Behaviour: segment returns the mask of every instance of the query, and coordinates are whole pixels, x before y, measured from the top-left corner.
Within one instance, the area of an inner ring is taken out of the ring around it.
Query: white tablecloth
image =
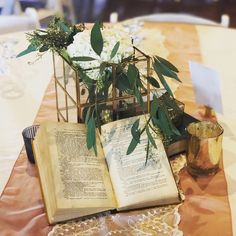
[[[50,54],[45,54],[43,58],[35,62],[36,57],[36,52],[20,58],[14,58],[17,54],[27,47],[28,43],[24,32],[19,33],[8,34],[0,36],[0,194],[4,188],[16,159],[18,156],[23,145],[23,140],[21,134],[22,130],[26,127],[32,125],[40,105],[46,88],[53,73],[52,59]],[[27,62],[34,62],[30,64]]]
[[[221,125],[223,126],[224,130],[223,145],[225,174],[226,176],[228,188],[228,195],[231,208],[233,231],[234,235],[236,235],[236,103],[236,72],[235,68],[236,64],[236,30],[214,27],[210,28],[205,26],[198,26],[197,28],[200,42],[202,57],[204,64],[216,69],[220,73],[222,99],[224,114],[222,115],[218,114],[217,116]]]

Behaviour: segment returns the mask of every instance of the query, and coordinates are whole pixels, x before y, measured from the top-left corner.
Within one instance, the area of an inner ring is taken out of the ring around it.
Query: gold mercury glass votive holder
[[[212,175],[216,174],[219,169],[219,165],[222,155],[222,149],[223,129],[218,123],[209,121],[201,121],[196,123],[192,123],[187,126],[188,137],[187,152],[186,158],[187,162],[187,170],[190,174],[194,176],[205,175]]]

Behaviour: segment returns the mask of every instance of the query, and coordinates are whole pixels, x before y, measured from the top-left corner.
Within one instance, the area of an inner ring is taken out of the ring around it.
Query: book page
[[[102,142],[111,178],[118,203],[119,209],[128,209],[141,207],[145,207],[153,205],[164,204],[178,202],[179,200],[178,190],[161,140],[155,139],[158,148],[156,149],[152,147],[149,154],[149,160],[145,166],[147,138],[143,133],[140,143],[131,155],[126,155],[126,152],[132,138],[131,129],[133,122],[139,118],[137,117],[134,117],[117,121],[102,126]],[[140,123],[144,122],[144,116],[141,117]]]
[[[89,214],[97,212],[96,209],[111,209],[116,208],[116,202],[114,196],[113,191],[103,153],[99,140],[97,140],[98,146],[97,145],[98,155],[97,157],[92,150],[88,150],[86,144],[86,132],[84,124],[72,124],[64,123],[48,122],[39,128],[46,129],[42,139],[47,140],[48,151],[50,159],[51,173],[55,190],[56,200],[56,207],[60,213],[59,219],[65,220],[63,215],[66,215],[65,211],[69,211],[67,218],[70,218],[69,215],[77,216]],[[94,211],[90,209],[94,207]]]

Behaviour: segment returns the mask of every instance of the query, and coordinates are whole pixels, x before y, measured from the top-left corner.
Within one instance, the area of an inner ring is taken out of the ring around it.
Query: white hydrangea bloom
[[[86,69],[99,67],[102,62],[116,63],[120,62],[122,58],[126,58],[133,54],[133,49],[130,35],[121,28],[115,30],[112,28],[106,28],[102,30],[103,41],[104,43],[103,47],[103,51],[99,57],[93,50],[90,42],[90,38],[91,30],[85,30],[82,32],[78,33],[74,36],[74,40],[72,44],[67,47],[67,51],[70,57],[83,57],[83,56],[95,58],[97,60],[83,62],[79,61],[76,62],[81,68]],[[90,78],[95,80],[99,78],[99,69],[94,69],[86,73]],[[120,44],[117,54],[111,59],[110,56],[113,48],[118,41]]]

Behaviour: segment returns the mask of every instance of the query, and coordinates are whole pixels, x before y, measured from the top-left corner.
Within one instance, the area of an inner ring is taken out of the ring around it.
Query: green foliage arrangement
[[[141,91],[146,89],[146,84],[149,83],[155,88],[160,88],[160,83],[165,88],[166,92],[161,98],[154,93],[150,108],[150,113],[146,117],[146,123],[141,126],[139,118],[134,122],[131,129],[132,139],[127,150],[127,154],[131,154],[136,147],[140,142],[140,139],[143,133],[146,133],[148,138],[146,161],[147,161],[150,148],[157,148],[155,141],[155,135],[162,136],[163,140],[170,140],[175,136],[181,134],[171,118],[169,110],[180,112],[180,109],[173,96],[173,94],[165,78],[166,77],[179,81],[178,70],[173,64],[163,58],[156,56],[152,57],[152,70],[154,70],[159,80],[157,80],[153,77],[147,77],[142,74],[136,65],[134,56],[132,55],[126,58],[121,58],[120,63],[115,63],[116,68],[115,81],[113,79],[111,68],[115,64],[104,60],[99,67],[87,69],[82,68],[78,62],[90,62],[97,59],[90,56],[70,57],[67,51],[67,47],[73,43],[73,39],[75,35],[85,30],[85,24],[73,26],[61,19],[56,17],[49,25],[47,29],[43,30],[35,30],[34,32],[27,34],[27,38],[30,43],[27,49],[20,53],[18,57],[25,55],[34,51],[42,53],[50,50],[59,54],[73,69],[79,73],[81,83],[85,86],[88,91],[88,98],[90,106],[85,108],[83,112],[84,121],[87,126],[87,149],[93,148],[96,154],[96,127],[100,128],[101,124],[101,114],[107,103],[100,104],[99,101],[106,101],[109,95],[109,89],[113,83],[116,89],[121,93],[133,95],[142,108],[144,108],[144,103]],[[99,57],[104,49],[104,41],[102,31],[103,25],[98,22],[93,25],[90,37],[91,46],[95,54]],[[119,40],[114,46],[110,54],[110,59],[114,58],[118,53],[120,46]],[[97,80],[90,78],[88,70],[99,69],[99,75]]]

